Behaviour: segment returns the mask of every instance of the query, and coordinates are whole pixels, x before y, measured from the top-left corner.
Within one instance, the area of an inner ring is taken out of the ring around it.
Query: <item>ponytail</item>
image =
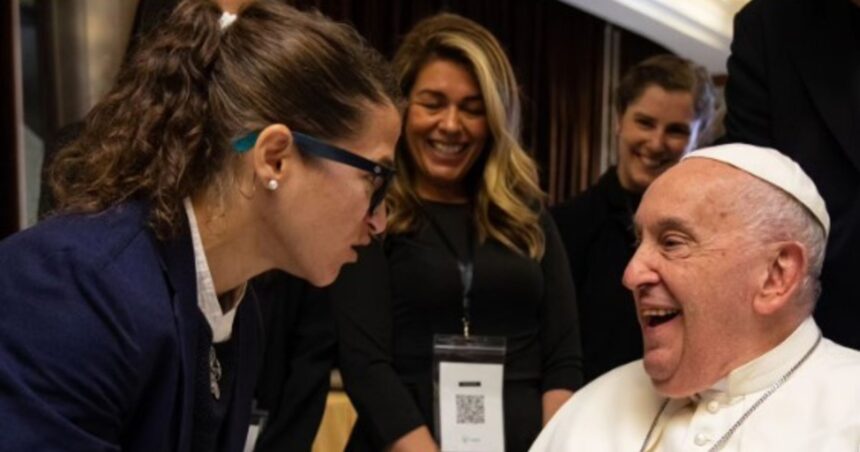
[[[320,14],[301,12],[279,0],[258,0],[245,5],[233,24],[220,29],[221,10],[210,0],[183,0],[165,22],[147,35],[121,71],[114,88],[88,115],[82,136],[57,156],[49,171],[52,186],[61,212],[97,212],[131,199],[148,202],[151,226],[160,239],[175,235],[184,223],[183,199],[205,189],[224,199],[231,189],[239,157],[232,150],[230,140],[275,123],[285,124],[294,130],[329,140],[349,137],[364,126],[368,104],[399,104],[399,87],[386,61],[349,26],[331,21]]]
[[[96,212],[130,199],[142,199],[150,204],[152,227],[160,237],[172,235],[182,212],[182,200],[200,184],[206,184],[214,172],[212,166],[223,166],[224,153],[215,152],[211,138],[211,117],[208,89],[210,75],[219,50],[221,10],[212,2],[207,0],[184,0],[161,26],[154,29],[143,39],[136,53],[121,70],[113,88],[100,103],[93,108],[86,118],[83,133],[57,156],[49,171],[50,182],[61,211]]]

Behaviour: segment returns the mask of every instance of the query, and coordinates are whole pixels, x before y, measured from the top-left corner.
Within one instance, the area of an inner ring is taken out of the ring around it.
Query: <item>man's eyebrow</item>
[[[674,217],[670,216],[670,217],[661,218],[656,224],[658,230],[676,230],[684,232],[692,235],[692,226],[686,221],[678,217]]]

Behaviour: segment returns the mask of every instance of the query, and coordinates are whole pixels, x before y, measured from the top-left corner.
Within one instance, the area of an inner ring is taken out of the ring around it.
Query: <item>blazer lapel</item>
[[[239,450],[246,442],[255,385],[260,364],[260,344],[262,340],[261,327],[262,319],[256,294],[250,286],[238,309],[233,327],[233,340],[237,341],[236,345],[238,357],[232,404],[228,417],[225,421],[230,426],[229,433],[225,439],[227,446],[226,450]]]
[[[193,249],[189,230],[186,225],[175,239],[165,242],[159,242],[159,250],[162,261],[162,268],[173,292],[172,301],[178,339],[180,343],[181,375],[180,374],[181,388],[178,402],[181,406],[181,414],[177,450],[190,450],[193,415],[194,389],[194,367],[196,360],[196,350],[197,330],[199,322],[197,299],[196,274]]]
[[[809,24],[808,28],[794,30],[794,54],[801,76],[811,95],[816,107],[833,135],[856,167],[860,170],[860,96],[855,85],[860,74],[860,55],[857,38],[852,28],[853,13],[850,8],[855,8],[849,0],[819,0],[805,3],[807,9],[797,11]]]

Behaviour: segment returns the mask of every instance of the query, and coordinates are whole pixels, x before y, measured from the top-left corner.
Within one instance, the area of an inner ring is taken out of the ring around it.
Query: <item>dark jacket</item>
[[[201,329],[208,326],[197,305],[196,280],[192,245],[187,227],[174,241],[158,241],[146,225],[147,209],[139,203],[128,203],[95,215],[74,215],[55,217],[0,242],[0,390],[0,451],[51,450],[91,452],[98,451],[187,451],[191,449],[195,383]],[[238,359],[231,402],[218,443],[218,451],[241,451],[245,441],[258,361],[259,312],[256,301],[249,297],[239,306],[233,329]]]
[[[856,270],[860,247],[860,9],[849,0],[753,0],[736,16],[726,95],[727,109],[725,142],[743,142],[775,148],[796,160],[813,179],[826,202],[832,221],[832,225],[822,277],[823,292],[814,315],[825,336],[847,346],[860,349],[860,305],[857,301]]]
[[[616,367],[641,357],[643,352],[641,335],[632,293],[622,285],[623,273],[635,250],[635,237],[632,224],[632,218],[641,197],[627,192],[620,185],[616,167],[611,167],[591,188],[573,199],[555,207],[552,212],[567,253],[577,295],[583,351],[583,374],[587,382]]]

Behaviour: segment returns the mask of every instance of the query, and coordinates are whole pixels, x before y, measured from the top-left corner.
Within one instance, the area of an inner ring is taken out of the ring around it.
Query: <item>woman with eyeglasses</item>
[[[245,442],[258,363],[260,313],[253,297],[244,297],[247,280],[268,269],[282,269],[320,286],[332,283],[344,263],[357,260],[356,249],[384,231],[387,212],[380,204],[392,174],[393,151],[400,132],[399,89],[385,62],[350,28],[313,13],[302,13],[276,0],[251,2],[234,14],[224,12],[209,0],[184,0],[164,22],[143,39],[118,76],[115,86],[89,114],[82,134],[56,157],[50,172],[59,214],[0,243],[0,410],[3,414],[2,450],[126,451],[241,451]]]
[[[546,421],[581,383],[579,337],[574,292],[565,255],[556,228],[544,208],[535,165],[519,143],[520,111],[517,84],[510,64],[497,40],[483,27],[458,15],[442,14],[420,21],[404,39],[393,61],[403,91],[408,97],[403,134],[397,150],[397,173],[390,197],[387,233],[382,244],[367,249],[358,265],[348,266],[331,289],[338,323],[340,366],[347,391],[359,414],[347,450],[431,451],[441,449],[526,451]],[[455,416],[446,413],[445,370],[433,364],[442,360],[436,351],[455,348],[438,342],[443,334],[455,343],[472,343],[479,352],[483,343],[503,343],[502,394],[481,393],[480,362],[459,362],[475,366],[474,380],[460,382]],[[467,424],[489,426],[466,443],[445,432]],[[503,399],[500,407],[492,408],[490,398]],[[494,416],[503,419],[490,428]]]

